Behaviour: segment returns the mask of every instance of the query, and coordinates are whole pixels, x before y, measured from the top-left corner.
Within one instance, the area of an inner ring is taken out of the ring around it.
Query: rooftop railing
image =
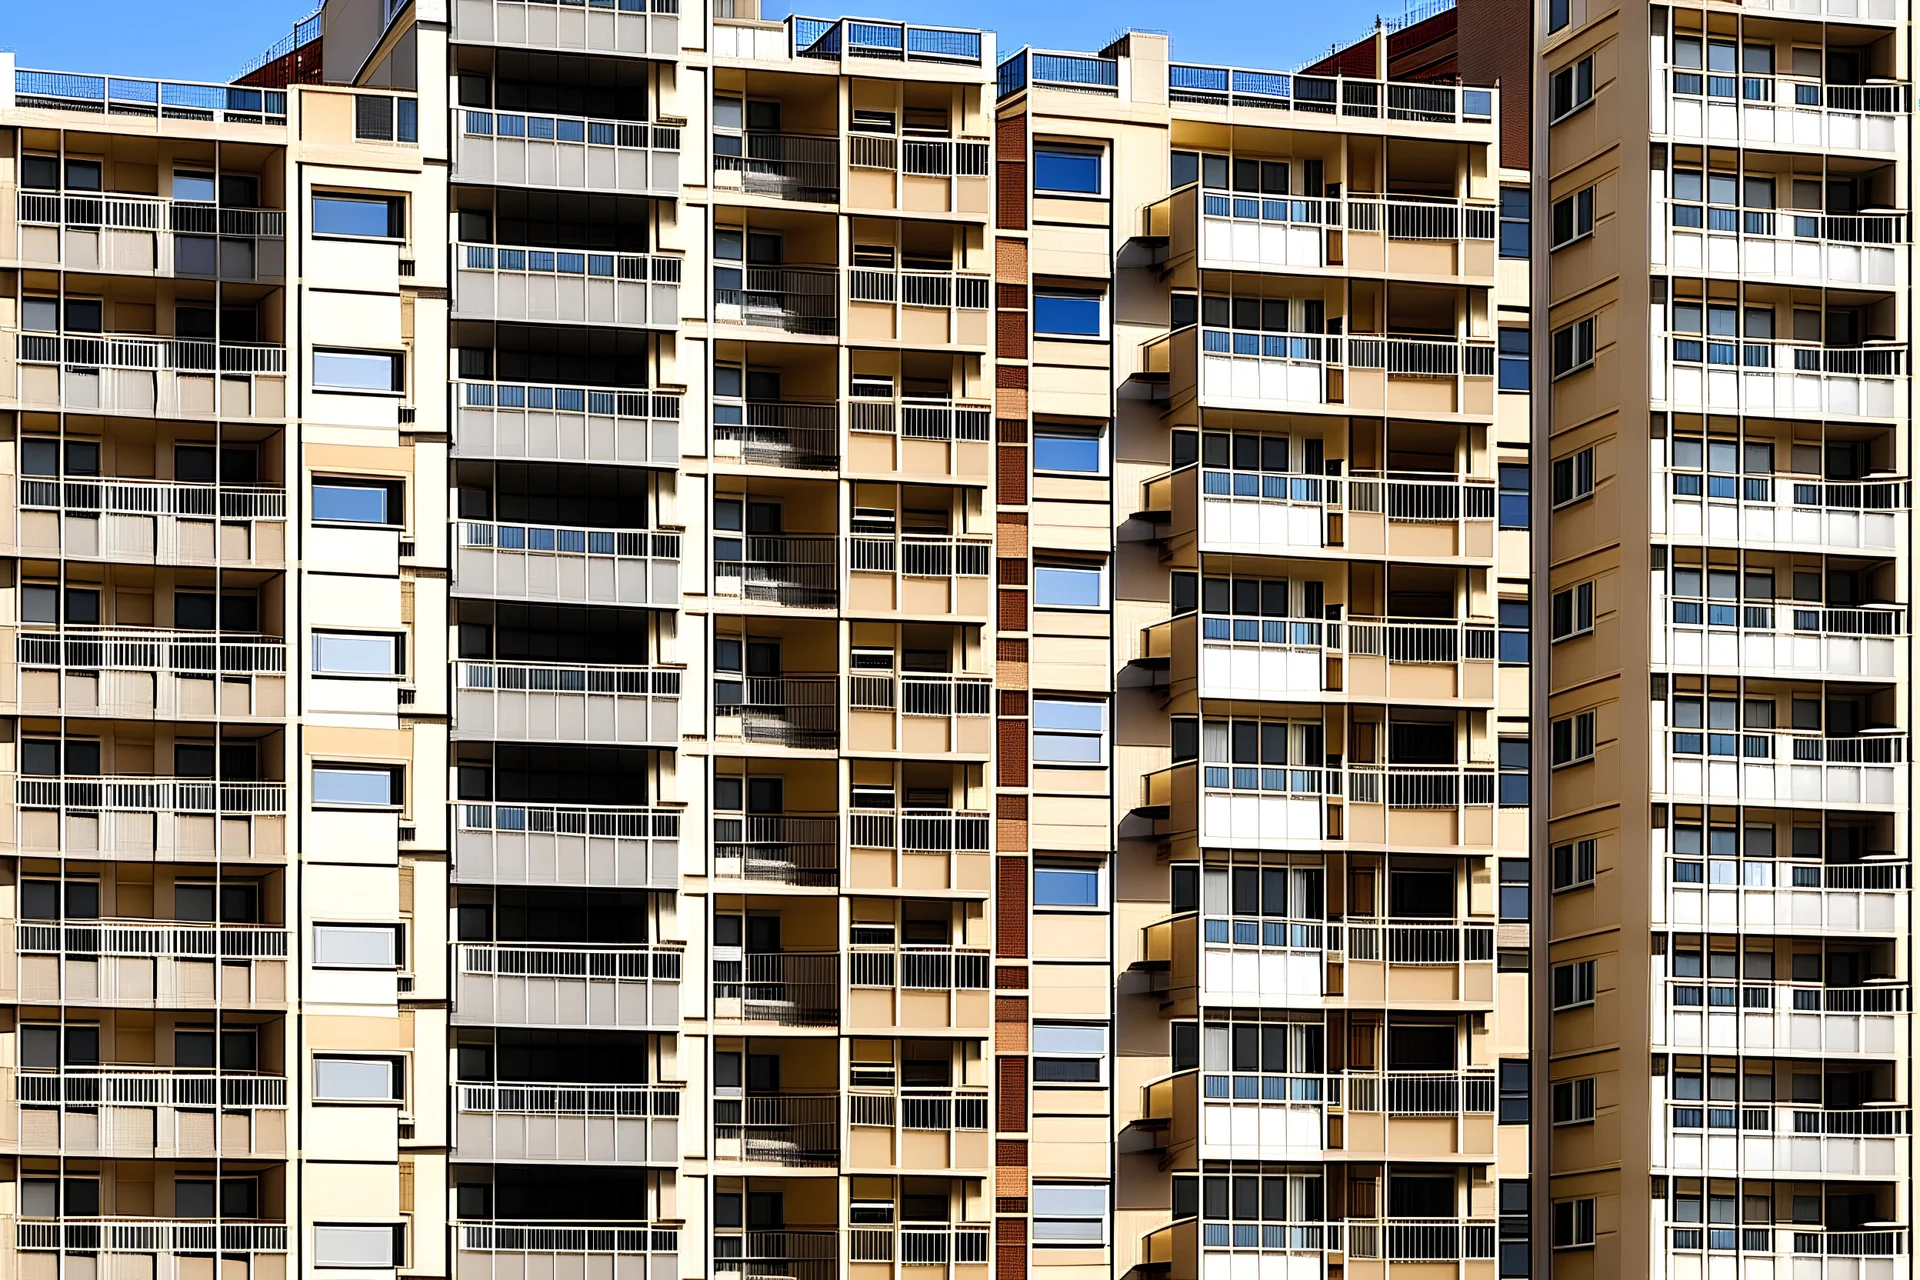
[[[1174,63],[1169,66],[1169,98],[1176,103],[1252,108],[1345,117],[1454,125],[1492,122],[1495,90],[1452,85],[1399,82],[1341,76],[1285,73],[1218,66]]]
[[[792,57],[828,60],[861,59],[906,62],[925,62],[979,66],[983,57],[982,34],[978,30],[910,24],[900,22],[847,17],[833,20],[795,15],[788,18]]]
[[[52,71],[17,69],[14,88],[16,106],[23,108],[74,111],[108,115],[240,124],[285,125],[287,117],[287,91],[222,84],[100,76]]]

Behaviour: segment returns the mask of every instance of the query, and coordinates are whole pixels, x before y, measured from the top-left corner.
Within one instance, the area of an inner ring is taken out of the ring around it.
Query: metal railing
[[[1718,366],[1752,372],[1771,372],[1873,377],[1905,377],[1908,372],[1908,346],[1891,343],[1867,346],[1841,347],[1783,340],[1704,336],[1696,333],[1667,333],[1666,338],[1671,358],[1676,364]]]
[[[1374,766],[1350,765],[1347,770],[1347,796],[1354,804],[1380,804],[1399,809],[1445,809],[1492,806],[1496,800],[1497,772],[1493,765],[1423,765],[1391,764]]]
[[[1494,371],[1495,348],[1491,341],[1392,337],[1354,335],[1346,338],[1348,367],[1358,370],[1381,370],[1390,376],[1448,378],[1460,376],[1492,378]]]
[[[838,1230],[750,1230],[713,1233],[712,1238],[712,1275],[727,1280],[829,1280],[838,1275],[842,1238]]]
[[[1669,199],[1665,202],[1669,210],[1668,225],[1671,231],[1772,239],[1819,240],[1845,245],[1892,246],[1908,244],[1911,236],[1908,213],[1840,214],[1808,213],[1789,209],[1743,208]],[[1789,274],[1777,270],[1772,274]]]
[[[286,491],[280,487],[224,485],[86,478],[63,480],[23,476],[19,483],[19,504],[24,507],[110,514],[183,517],[200,519],[284,521],[287,517]]]
[[[75,629],[52,632],[20,631],[16,639],[17,660],[21,666],[98,670],[131,670],[221,674],[283,674],[286,670],[286,642],[266,639],[234,640],[208,633],[124,630],[91,632]]]
[[[853,399],[850,403],[849,430],[868,434],[897,434],[903,439],[987,441],[990,437],[991,406],[960,404],[942,401],[902,401]]]
[[[517,943],[483,944],[463,943],[458,945],[460,973],[477,976],[679,981],[683,966],[683,949],[659,944],[648,946],[586,946],[569,943]]]
[[[717,876],[809,887],[834,887],[839,881],[839,818],[720,812],[713,816],[713,842]]]
[[[678,1255],[678,1229],[653,1227],[645,1223],[587,1222],[583,1223],[543,1222],[456,1222],[457,1249],[462,1252],[554,1254],[561,1253],[593,1253]]]
[[[21,69],[15,71],[15,105],[20,108],[77,111],[106,115],[285,126],[288,94],[283,90],[262,89],[230,84],[142,79]]]
[[[947,535],[906,535],[897,537],[883,535],[855,534],[849,536],[849,568],[856,572],[882,572],[925,577],[986,576],[990,567],[992,544],[991,538]]]
[[[988,1095],[984,1089],[916,1089],[912,1088],[877,1090],[855,1088],[849,1095],[849,1124],[856,1126],[894,1128],[925,1131],[986,1131]]]
[[[951,177],[986,177],[988,172],[989,142],[940,138],[899,138],[889,135],[853,134],[850,138],[849,163],[851,167],[901,172],[910,176]]]
[[[859,59],[980,65],[984,54],[979,30],[933,26],[862,18],[824,19],[794,15],[788,18],[790,48],[792,57],[831,60]]]
[[[642,389],[599,388],[580,386],[558,386],[460,381],[455,384],[457,407],[551,411],[602,416],[679,421],[682,399],[678,394],[661,394]]]
[[[108,368],[214,374],[285,374],[287,366],[285,346],[269,344],[216,342],[209,339],[151,337],[112,334],[64,334],[24,332],[18,334],[17,350],[19,361],[89,368]]]
[[[127,776],[16,777],[16,805],[31,808],[60,808],[88,811],[149,811],[156,812],[279,815],[287,813],[285,782],[221,782],[210,779]]]
[[[986,990],[990,982],[990,954],[985,948],[967,948],[944,945],[903,945],[896,947],[853,946],[849,952],[850,986],[934,990]]]
[[[1828,737],[1782,731],[1708,730],[1696,728],[1669,729],[1667,733],[1670,755],[1720,757],[1750,761],[1893,765],[1905,762],[1906,744],[1904,736]]]
[[[1370,921],[1350,918],[1344,926],[1346,953],[1350,960],[1383,961],[1389,964],[1442,966],[1492,961],[1494,957],[1494,926],[1490,924],[1437,923],[1415,920]]]
[[[479,662],[463,660],[457,664],[457,688],[461,690],[515,692],[541,692],[678,698],[683,672],[678,668],[635,666],[592,666],[580,664],[538,664],[511,662]]]
[[[1494,661],[1498,628],[1494,624],[1452,620],[1429,621],[1353,618],[1343,625],[1349,655],[1383,657],[1390,662],[1421,663],[1455,663],[1463,661]]]
[[[238,238],[284,238],[286,214],[283,210],[244,208],[117,193],[85,194],[24,190],[18,193],[18,219],[21,223],[112,230],[150,231]]]
[[[739,718],[738,735],[721,730],[716,735],[725,739],[805,749],[828,749],[838,741],[838,680],[833,676],[778,676],[714,681],[714,715]]]
[[[1497,205],[1446,198],[1435,199],[1390,195],[1382,196],[1348,196],[1343,203],[1347,228],[1358,233],[1378,233],[1384,231],[1389,240],[1422,240],[1445,241],[1471,240],[1492,241],[1497,237]]]
[[[1881,1137],[1904,1136],[1911,1132],[1911,1111],[1903,1106],[1889,1105],[1870,1109],[1832,1110],[1779,1103],[1726,1102],[1717,1105],[1711,1100],[1668,1100],[1667,1119],[1672,1129],[1721,1129],[1752,1133],[1769,1133],[1787,1136]]]
[[[515,803],[478,804],[463,802],[456,804],[457,824],[460,830],[521,834],[549,834],[618,839],[677,839],[680,831],[681,812],[673,809],[659,809]]]
[[[1488,1260],[1495,1256],[1496,1223],[1449,1220],[1411,1220],[1379,1223],[1347,1222],[1345,1229],[1348,1256],[1402,1262]]]
[[[16,1220],[16,1246],[22,1250],[55,1250],[73,1254],[118,1253],[181,1254],[280,1253],[288,1251],[288,1229],[283,1223],[175,1220],[120,1217]]]
[[[548,1115],[677,1118],[681,1114],[684,1084],[590,1084],[511,1082],[457,1084],[459,1109],[466,1112]]]
[[[851,1227],[848,1233],[848,1261],[853,1262],[899,1263],[906,1265],[984,1264],[988,1261],[990,1229],[986,1224],[903,1223],[896,1227]]]
[[[1907,1228],[1864,1231],[1807,1230],[1789,1227],[1677,1226],[1666,1229],[1670,1248],[1677,1252],[1707,1251],[1752,1254],[1863,1258],[1905,1256],[1910,1248]]]
[[[15,1081],[17,1099],[21,1104],[89,1107],[104,1106],[167,1106],[200,1109],[217,1108],[283,1108],[287,1106],[287,1082],[284,1076],[235,1072],[114,1065],[96,1067],[18,1068]]]
[[[839,1020],[840,955],[832,952],[747,952],[728,960],[716,948],[712,980],[715,999],[739,1001],[738,1021],[775,1023],[784,1026],[836,1026]]]
[[[732,444],[741,462],[788,469],[831,470],[839,465],[838,404],[761,401],[716,402],[713,433],[716,444]],[[737,416],[737,420],[722,420],[722,412]],[[723,457],[727,451],[716,450]]]
[[[518,274],[585,277],[661,285],[680,285],[685,260],[680,256],[527,248],[479,244],[457,243],[454,247],[458,269]]]
[[[982,716],[990,714],[992,679],[986,676],[952,675],[855,671],[849,677],[849,704],[852,709],[894,711],[904,715],[933,717]]]
[[[680,560],[681,534],[650,530],[605,529],[513,524],[477,521],[457,521],[456,542],[459,547],[518,552],[595,555],[641,559]]]
[[[1449,125],[1488,123],[1492,120],[1495,93],[1492,89],[1389,81],[1333,75],[1288,73],[1215,66],[1173,63],[1169,67],[1169,99],[1174,102]]]
[[[733,323],[806,335],[833,335],[838,327],[838,272],[832,269],[776,266],[721,267],[716,267],[715,304],[739,309]]]
[[[817,608],[833,606],[838,594],[835,538],[829,534],[805,535],[751,535],[743,538],[721,532],[715,539],[728,538],[741,543],[738,558],[714,558],[715,577],[728,581],[733,593],[746,600],[796,608]]]
[[[681,144],[680,127],[637,121],[587,119],[582,117],[499,113],[467,109],[456,109],[460,132],[468,136],[553,142],[678,152]]]
[[[714,174],[739,174],[741,191],[796,202],[838,203],[840,191],[838,140],[834,137],[792,134],[767,131],[747,131],[735,134],[715,133]],[[721,146],[737,142],[741,154],[727,154],[719,150]]]
[[[989,848],[990,814],[983,811],[919,810],[876,811],[855,808],[849,811],[849,846],[855,848],[893,849],[913,853],[983,852]]]
[[[1898,1014],[1910,1011],[1909,991],[1903,984],[1859,987],[1830,987],[1805,983],[1716,980],[1697,977],[1667,977],[1668,1003],[1675,1009],[1711,1008],[1733,1010],[1855,1014]]]
[[[1389,1072],[1378,1074],[1348,1074],[1344,1079],[1345,1107],[1349,1112],[1376,1112],[1403,1116],[1432,1115],[1489,1114],[1496,1110],[1497,1081],[1493,1072],[1480,1073],[1466,1072]]]
[[[713,1101],[713,1136],[717,1142],[739,1142],[738,1160],[750,1163],[763,1163],[789,1167],[820,1167],[839,1163],[838,1095],[750,1094],[736,1098],[716,1097]]]
[[[288,955],[288,931],[280,926],[204,925],[116,921],[59,924],[21,921],[16,924],[16,947],[22,953],[75,954],[80,955],[223,959],[285,959]]]
[[[850,301],[942,308],[982,310],[989,306],[990,277],[986,275],[949,271],[877,269],[854,267],[848,273],[848,295]]]
[[[1493,481],[1468,477],[1424,479],[1357,477],[1346,481],[1346,507],[1351,511],[1385,515],[1388,520],[1413,522],[1446,523],[1461,520],[1492,520],[1496,514],[1497,488]]]

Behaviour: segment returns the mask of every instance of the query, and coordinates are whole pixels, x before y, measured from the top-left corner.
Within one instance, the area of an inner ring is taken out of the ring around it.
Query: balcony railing
[[[62,226],[90,229],[143,231],[237,238],[284,238],[286,214],[283,210],[240,208],[119,193],[79,194],[21,190],[18,201],[18,220],[23,224]]]
[[[1451,966],[1465,963],[1490,962],[1494,959],[1494,925],[1488,924],[1432,923],[1402,919],[1378,923],[1349,918],[1344,927],[1346,954],[1349,961],[1371,961],[1397,965]]]
[[[21,953],[63,954],[95,956],[162,957],[230,960],[285,959],[288,954],[288,932],[284,928],[269,926],[166,924],[134,921],[105,921],[67,924],[20,921],[16,926],[16,949]]]
[[[18,335],[18,358],[24,363],[42,363],[72,366],[214,374],[284,374],[286,370],[286,347],[272,344],[219,342],[193,338],[163,338],[108,334],[59,334],[24,332]]]
[[[16,1246],[22,1250],[52,1250],[72,1254],[115,1253],[181,1254],[285,1253],[288,1246],[287,1226],[279,1223],[232,1221],[223,1222],[114,1217],[39,1220],[23,1218],[16,1221]]]
[[[715,1097],[712,1101],[717,1160],[791,1167],[835,1167],[840,1161],[840,1140],[837,1095],[751,1094],[740,1097]]]
[[[537,1115],[643,1117],[674,1118],[681,1115],[684,1085],[590,1084],[500,1082],[458,1085],[458,1104],[461,1111]]]
[[[1911,864],[1886,858],[1867,862],[1831,864],[1786,859],[1684,856],[1669,853],[1654,865],[1656,878],[1653,897],[1654,921],[1682,927],[1727,926],[1756,933],[1889,935],[1902,931],[1911,881]]]
[[[837,204],[840,193],[839,143],[836,137],[804,135],[765,131],[750,131],[740,134],[716,133],[713,161],[716,189],[730,189],[786,201]],[[726,148],[736,149],[739,154],[726,154]]]
[[[454,804],[455,840],[452,873],[454,882],[489,884],[534,884],[672,888],[678,885],[678,844],[682,816],[678,809],[514,803],[461,803]]]
[[[1653,240],[1656,265],[1808,282],[1829,281],[1854,285],[1896,287],[1905,279],[1900,258],[1910,241],[1909,215],[1902,213],[1833,215],[1789,210],[1743,208],[1667,200],[1667,231]]]
[[[566,943],[460,944],[461,973],[498,976],[680,981],[684,951],[675,945],[590,947]]]
[[[715,1014],[722,1021],[761,1022],[784,1026],[829,1027],[839,1025],[840,964],[838,952],[736,952],[729,958],[726,948],[715,948],[713,987],[715,999],[731,1006]]]
[[[458,520],[453,527],[455,556],[453,591],[497,598],[637,605],[662,604],[678,600],[682,534],[657,530],[563,527]]]
[[[454,725],[457,735],[533,740],[676,744],[679,740],[678,702],[683,672],[679,668],[463,661],[456,665],[456,699]]]
[[[100,115],[284,126],[287,118],[287,91],[226,84],[154,80],[20,69],[15,71],[15,105],[24,109],[76,111]]]
[[[1859,609],[1803,607],[1790,603],[1743,603],[1735,599],[1668,597],[1662,602],[1666,625],[1656,628],[1655,662],[1682,667],[1740,669],[1749,675],[1798,675],[1829,678],[1892,677],[1905,666],[1902,656],[1909,631],[1906,608],[1892,604]]]
[[[853,1126],[925,1131],[954,1131],[985,1132],[988,1128],[988,1097],[985,1089],[919,1089],[877,1090],[856,1086],[848,1096],[848,1123]]]
[[[24,1105],[83,1107],[156,1106],[201,1109],[240,1109],[283,1108],[288,1105],[285,1076],[175,1068],[112,1065],[99,1067],[19,1068],[15,1080],[17,1101]]]
[[[584,945],[575,942],[458,943],[452,1019],[461,1025],[670,1030],[679,1027],[684,950],[675,944],[633,945]]]
[[[756,1280],[779,1277],[789,1280],[830,1280],[838,1274],[843,1239],[838,1230],[752,1229],[743,1231],[717,1232],[712,1235],[712,1273],[716,1280]]]
[[[1908,84],[1831,85],[1812,80],[1749,74],[1703,74],[1702,69],[1667,67],[1660,73],[1670,92],[1655,95],[1653,133],[1723,145],[1750,143],[1894,153],[1900,144],[1899,120],[1911,110],[1911,88]]]
[[[1493,90],[1336,76],[1293,74],[1210,65],[1174,63],[1169,66],[1169,100],[1182,103],[1370,119],[1453,125],[1491,122],[1493,112]]]
[[[54,632],[22,631],[17,636],[17,660],[21,666],[90,670],[126,670],[219,675],[285,674],[286,666],[286,642],[273,639],[232,639],[211,633],[150,630],[89,631],[70,629]]]
[[[209,779],[124,776],[17,777],[15,790],[16,804],[24,808],[58,808],[93,811],[161,811],[233,815],[281,815],[286,813],[286,785],[281,782],[219,782]]]
[[[990,276],[953,271],[889,270],[855,267],[848,272],[849,302],[974,310],[985,310],[989,305]]]
[[[990,814],[983,811],[917,810],[878,811],[856,808],[848,811],[850,847],[895,850],[914,853],[984,852],[990,847]]]
[[[1391,809],[1446,809],[1493,806],[1496,797],[1497,771],[1493,765],[1420,765],[1392,764],[1376,766],[1350,765],[1346,772],[1346,795],[1353,804],[1384,804]]]
[[[1654,1045],[1679,1050],[1768,1054],[1778,1051],[1884,1056],[1900,1053],[1906,1042],[1906,1019],[1911,1006],[1909,989],[1903,981],[1860,987],[1826,987],[1819,984],[1655,976],[1652,997],[1656,1015]]]
[[[455,244],[454,315],[511,321],[548,321],[620,325],[676,325],[679,321],[679,290],[684,260],[679,256],[525,248],[478,244]]]
[[[1494,1073],[1490,1072],[1391,1072],[1374,1075],[1350,1074],[1344,1080],[1345,1108],[1350,1112],[1378,1112],[1399,1116],[1490,1114],[1496,1110],[1497,1085]]]
[[[715,680],[714,715],[723,723],[716,725],[716,739],[804,749],[830,749],[838,743],[838,679],[830,676],[749,677],[743,680]]]
[[[1905,736],[1833,737],[1772,731],[1726,731],[1684,727],[1666,730],[1663,768],[1653,787],[1674,796],[1732,800],[1887,805],[1901,803],[1907,773]]]
[[[856,133],[849,136],[849,166],[853,168],[896,171],[912,176],[985,178],[988,174],[989,143],[985,141],[909,138]]]
[[[720,812],[713,816],[715,876],[804,887],[834,888],[839,882],[839,821],[836,816],[815,817],[774,814]]]
[[[581,117],[488,112],[465,109],[456,112],[456,124],[463,135],[521,141],[529,140],[633,150],[642,149],[679,152],[681,142],[680,126],[627,120],[590,119]]]
[[[715,321],[804,335],[830,336],[838,332],[838,271],[825,268],[776,266],[715,267]]]
[[[854,534],[849,537],[849,569],[854,572],[898,573],[907,576],[946,578],[956,576],[986,577],[988,573],[992,547],[991,539],[962,536],[909,534],[897,538],[884,535]]]
[[[1495,657],[1497,629],[1493,624],[1450,620],[1408,620],[1353,618],[1344,625],[1346,652],[1352,656],[1381,657],[1392,663],[1450,664],[1464,661],[1491,662]]]
[[[655,1227],[645,1222],[582,1222],[455,1222],[458,1253],[529,1254],[548,1259],[557,1254],[659,1255],[671,1259],[678,1256],[679,1229]]]
[[[908,673],[899,675],[856,670],[849,676],[850,708],[861,710],[897,711],[900,715],[933,717],[984,716],[991,713],[992,678],[987,676],[947,675]]]
[[[896,1263],[903,1265],[985,1265],[989,1260],[990,1226],[983,1224],[909,1223],[891,1227],[851,1227],[848,1234],[848,1258],[849,1262]]]
[[[1911,1130],[1911,1110],[1894,1104],[1849,1110],[1736,1101],[1678,1100],[1667,1103],[1664,1163],[1670,1170],[1728,1176],[1861,1175],[1894,1179],[1905,1173],[1904,1149]]]
[[[932,26],[858,18],[825,19],[795,15],[787,18],[792,57],[836,61],[870,60],[980,66],[984,57],[979,30]]]
[[[835,537],[829,534],[735,535],[717,534],[714,567],[717,595],[789,608],[831,608],[838,595]]]
[[[680,455],[681,396],[631,389],[464,382],[454,384],[455,410],[451,454],[456,457],[645,465],[676,465]]]
[[[1784,476],[1745,476],[1673,468],[1653,471],[1655,532],[1714,540],[1772,544],[1811,549],[1894,551],[1902,544],[1902,522],[1913,505],[1909,479],[1873,479],[1857,481],[1823,481]]]
[[[917,989],[922,990],[986,990],[990,982],[990,953],[984,948],[908,944],[897,947],[853,946],[849,954],[849,986],[856,987]]]
[[[1896,343],[1856,347],[1828,347],[1817,344],[1731,338],[1706,338],[1698,334],[1667,334],[1664,338],[1669,359],[1654,362],[1653,397],[1681,408],[1765,414],[1893,417],[1909,372],[1907,345]]]
[[[1409,1220],[1377,1223],[1351,1222],[1346,1223],[1347,1252],[1350,1257],[1402,1262],[1489,1260],[1495,1256],[1496,1223],[1490,1222],[1434,1220]]]
[[[717,401],[714,406],[713,436],[716,458],[734,458],[745,464],[797,470],[835,470],[840,458],[837,404],[758,401],[731,402]]]
[[[850,404],[849,430],[859,433],[897,435],[903,440],[958,441],[989,441],[992,410],[988,405],[957,404],[943,401],[902,401],[854,399]]]
[[[1673,1253],[1727,1254],[1730,1267],[1741,1268],[1741,1258],[1753,1257],[1756,1264],[1771,1266],[1797,1259],[1813,1260],[1817,1269],[1819,1259],[1869,1259],[1906,1257],[1911,1249],[1908,1228],[1837,1231],[1814,1228],[1759,1226],[1738,1227],[1729,1224],[1708,1226],[1667,1226],[1667,1245]],[[1863,1274],[1856,1265],[1841,1271],[1825,1271],[1830,1276]]]

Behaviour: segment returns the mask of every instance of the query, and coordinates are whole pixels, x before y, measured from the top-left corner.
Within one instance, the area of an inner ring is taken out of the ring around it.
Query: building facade
[[[0,450],[13,469],[0,602],[14,661],[0,679],[0,905],[13,953],[0,962],[0,1256],[20,1280],[380,1280],[1019,1280],[1488,1280],[1646,1268],[1671,1279],[1903,1280],[1908,1272],[1906,737],[1907,15],[1727,5],[1615,10],[1483,0],[1428,6],[1291,73],[1175,62],[1169,37],[1133,32],[1098,50],[996,52],[993,33],[879,19],[762,17],[751,0],[331,0],[229,85],[0,67]]]

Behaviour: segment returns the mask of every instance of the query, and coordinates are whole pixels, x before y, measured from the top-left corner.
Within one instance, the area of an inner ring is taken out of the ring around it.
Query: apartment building
[[[1552,871],[1541,889],[1535,1098],[1550,1098],[1552,1127],[1537,1135],[1553,1264],[1564,1274],[1903,1276],[1911,1273],[1910,625],[1911,11],[1896,3],[1587,5],[1545,6],[1537,61],[1536,346],[1546,357],[1537,404],[1548,537],[1537,563],[1542,770],[1551,779],[1535,842]]]

